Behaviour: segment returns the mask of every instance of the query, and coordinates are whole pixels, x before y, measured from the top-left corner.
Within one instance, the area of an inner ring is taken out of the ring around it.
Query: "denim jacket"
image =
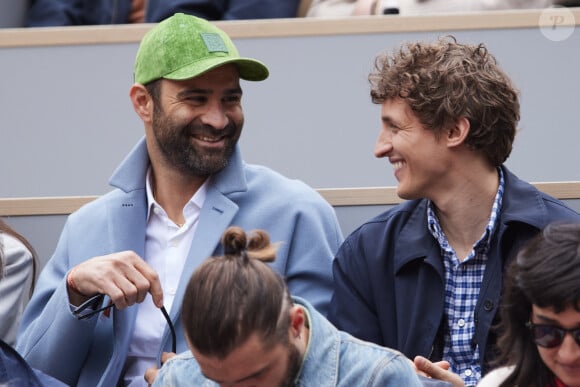
[[[303,362],[301,370],[296,380],[295,386],[325,387],[336,386],[368,386],[397,387],[404,386],[409,387],[422,385],[410,363],[402,354],[396,351],[370,343],[359,340],[346,333],[339,331],[332,325],[306,301],[297,297],[293,297],[294,303],[303,307],[309,316],[310,331],[309,344]],[[199,366],[189,351],[177,356],[167,362],[161,369],[153,385],[155,387],[165,387],[189,385],[207,387],[219,385],[203,377]]]

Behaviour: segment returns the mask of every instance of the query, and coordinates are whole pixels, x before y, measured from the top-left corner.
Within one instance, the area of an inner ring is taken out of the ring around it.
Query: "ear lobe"
[[[454,124],[448,129],[447,134],[447,142],[450,147],[460,146],[465,140],[469,133],[470,127],[470,123],[468,119],[464,117],[460,117],[460,118],[456,120]]]
[[[141,84],[135,83],[131,88],[129,93],[131,101],[133,105],[135,111],[144,122],[151,122],[152,118],[153,101],[150,95],[145,87]]]

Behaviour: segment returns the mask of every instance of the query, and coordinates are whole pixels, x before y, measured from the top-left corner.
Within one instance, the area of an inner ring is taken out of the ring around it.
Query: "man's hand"
[[[431,378],[440,380],[451,383],[453,387],[465,387],[464,383],[460,376],[450,371],[449,370],[449,363],[446,361],[442,361],[434,363],[424,357],[420,356],[416,356],[414,359],[414,364],[416,368],[418,374]]]
[[[159,370],[156,366],[152,366],[145,371],[144,378],[150,387],[151,386],[155,380],[159,372]],[[167,361],[173,357],[177,355],[174,353],[163,352],[162,354],[161,361],[162,366]]]
[[[124,251],[103,256],[95,257],[77,265],[70,271],[67,280],[67,288],[71,304],[77,306],[97,294],[103,294],[108,296],[118,309],[123,309],[136,303],[141,303],[149,292],[152,296],[154,304],[158,307],[163,306],[163,294],[158,275],[148,264],[135,253],[131,251]]]

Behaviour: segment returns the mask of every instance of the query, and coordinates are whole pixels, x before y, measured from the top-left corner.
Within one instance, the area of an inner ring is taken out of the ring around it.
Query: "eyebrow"
[[[535,317],[543,323],[548,323],[562,327],[564,327],[559,321],[540,314],[535,314]],[[576,327],[580,327],[580,321],[573,326]]]
[[[396,120],[392,117],[389,115],[384,115],[382,116],[381,117],[381,121],[384,123],[390,124],[398,127],[402,126],[402,123]]]

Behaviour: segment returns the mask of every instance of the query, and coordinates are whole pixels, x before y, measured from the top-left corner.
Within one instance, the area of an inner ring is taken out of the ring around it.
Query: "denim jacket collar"
[[[331,386],[336,386],[338,382],[338,370],[340,351],[340,341],[339,332],[309,304],[299,297],[292,297],[294,303],[304,308],[308,315],[310,327],[309,334],[309,341],[302,368],[296,382],[296,386],[316,386],[320,387]],[[320,362],[319,359],[328,359],[328,361]]]

